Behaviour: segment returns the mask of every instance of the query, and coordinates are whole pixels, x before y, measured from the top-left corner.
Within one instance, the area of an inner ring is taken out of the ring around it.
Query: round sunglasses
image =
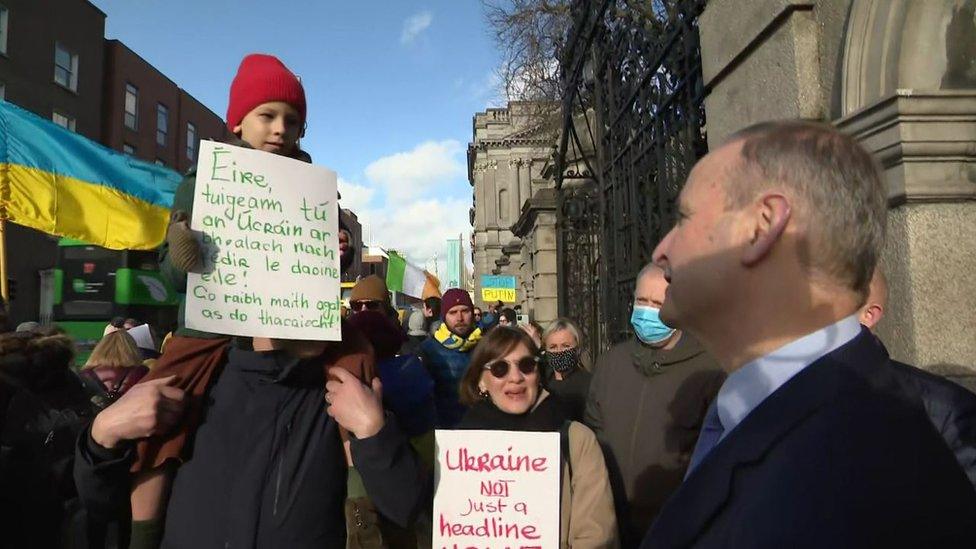
[[[382,304],[378,301],[366,300],[364,301],[356,301],[350,302],[350,308],[354,311],[358,311],[369,310],[374,311],[380,309]]]
[[[501,379],[507,376],[512,365],[511,363],[503,359],[497,359],[489,362],[484,365],[483,369],[489,371],[495,377]],[[523,375],[529,375],[536,372],[539,361],[538,357],[532,356],[527,356],[518,361],[515,365]]]

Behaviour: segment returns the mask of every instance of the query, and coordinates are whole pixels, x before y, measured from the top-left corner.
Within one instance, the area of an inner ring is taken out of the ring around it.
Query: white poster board
[[[560,434],[553,433],[471,430],[436,430],[436,449],[435,490],[433,513],[433,549],[502,549],[557,548],[559,544],[560,480]]]
[[[143,324],[126,330],[133,339],[139,349],[153,350],[153,351],[157,350],[153,340],[150,328],[148,324]]]
[[[205,255],[202,273],[189,273],[187,283],[185,318],[186,326],[193,329],[231,335],[309,340],[340,340],[340,269],[339,262],[337,184],[336,174],[328,169],[273,154],[210,141],[201,141],[199,153],[191,227],[199,236]]]

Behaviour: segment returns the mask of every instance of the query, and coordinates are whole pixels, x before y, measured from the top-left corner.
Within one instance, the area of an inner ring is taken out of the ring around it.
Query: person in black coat
[[[78,377],[70,369],[74,355],[74,345],[70,337],[48,330],[0,334],[0,523],[3,533],[3,547],[33,547],[83,546],[90,527],[82,511],[72,478],[75,439],[93,415],[89,394]]]
[[[976,547],[976,492],[927,416],[920,398],[896,377],[886,351],[857,320],[884,243],[887,209],[885,188],[873,159],[854,139],[827,125],[798,121],[764,122],[740,131],[697,163],[679,197],[677,224],[656,247],[652,259],[665,270],[669,286],[660,315],[662,322],[695,335],[729,374],[707,412],[684,482],[658,515],[641,547]]]
[[[976,487],[976,394],[944,377],[892,360],[891,366],[896,377],[921,400],[932,423],[955,456],[972,484]],[[888,292],[886,279],[880,267],[875,272],[871,282],[869,296],[859,313],[860,323],[872,331],[882,319],[887,306]]]

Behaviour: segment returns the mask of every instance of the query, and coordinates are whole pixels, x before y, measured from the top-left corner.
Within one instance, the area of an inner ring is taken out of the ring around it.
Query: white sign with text
[[[560,434],[554,433],[472,430],[437,430],[434,509],[433,516],[433,548],[438,549],[504,549],[555,548],[559,546],[560,481]]]
[[[191,329],[230,335],[308,340],[340,340],[340,277],[338,232],[337,176],[332,170],[274,154],[210,141],[200,141],[191,227],[199,237],[204,254],[202,273],[189,273],[187,281],[185,323]]]

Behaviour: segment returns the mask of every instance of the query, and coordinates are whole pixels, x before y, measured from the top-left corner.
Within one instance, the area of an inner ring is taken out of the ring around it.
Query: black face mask
[[[580,352],[578,348],[574,348],[568,350],[556,352],[551,351],[547,351],[545,355],[548,364],[555,372],[565,373],[570,371],[579,366],[580,360]]]

